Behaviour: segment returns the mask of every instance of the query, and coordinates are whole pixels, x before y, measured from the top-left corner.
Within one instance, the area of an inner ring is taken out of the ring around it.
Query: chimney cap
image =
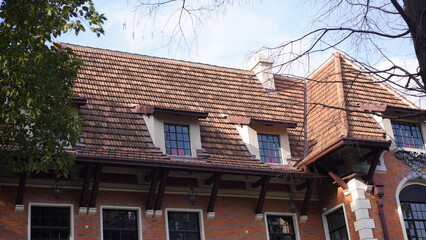
[[[273,59],[266,57],[264,52],[257,52],[256,54],[252,56],[252,57],[248,62],[246,65],[246,69],[252,71],[257,65],[261,63],[268,64],[272,66],[273,62],[274,63]]]

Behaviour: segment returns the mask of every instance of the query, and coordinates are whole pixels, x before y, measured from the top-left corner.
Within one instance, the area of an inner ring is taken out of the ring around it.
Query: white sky
[[[188,46],[181,42],[176,42],[183,39],[178,37],[173,39],[169,45],[169,37],[176,25],[177,19],[173,12],[176,8],[170,7],[159,13],[154,21],[141,15],[141,10],[135,10],[137,0],[94,0],[95,6],[99,13],[104,13],[108,20],[104,24],[105,35],[98,37],[89,31],[81,33],[77,36],[73,33],[62,36],[56,40],[80,45],[128,52],[204,63],[235,68],[243,68],[253,52],[263,46],[274,47],[285,41],[295,39],[302,36],[310,30],[313,16],[318,11],[315,1],[291,0],[241,0],[227,5],[225,13],[219,13],[208,19],[203,19],[203,25],[196,29],[197,35],[195,41],[190,41],[194,35],[191,28],[187,26],[183,31],[187,36]],[[333,50],[313,56],[308,66],[305,61],[285,72],[300,76],[306,76],[332,55]],[[390,57],[399,62],[405,62],[409,64],[416,63],[414,54],[411,45],[405,41],[385,47],[392,50]],[[426,107],[418,98],[410,99],[422,107]],[[385,66],[385,63],[378,63],[377,66]]]

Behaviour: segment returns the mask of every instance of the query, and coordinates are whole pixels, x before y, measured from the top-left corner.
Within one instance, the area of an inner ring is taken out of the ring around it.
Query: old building
[[[60,45],[74,49],[84,62],[74,88],[76,109],[84,122],[82,138],[77,147],[69,150],[76,154],[75,164],[68,179],[57,179],[50,173],[37,174],[25,173],[18,176],[2,170],[0,176],[0,239],[180,239],[184,240],[207,239],[331,240],[346,239],[426,239],[426,173],[425,142],[426,126],[423,111],[382,82],[362,72],[361,68],[337,52],[305,80],[273,74],[271,60],[258,54],[248,65],[248,71],[65,44]]]

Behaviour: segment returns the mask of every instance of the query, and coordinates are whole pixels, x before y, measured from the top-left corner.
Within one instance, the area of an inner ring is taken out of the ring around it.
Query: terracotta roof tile
[[[361,140],[366,140],[385,141],[386,137],[385,133],[379,126],[369,113],[355,112],[361,110],[355,103],[365,103],[384,104],[389,106],[401,108],[414,108],[404,98],[394,93],[390,87],[385,84],[378,81],[366,73],[340,53],[337,53],[308,78],[308,95],[310,104],[308,120],[310,149],[310,153],[307,160],[344,137]],[[349,111],[343,111],[337,108],[347,109]],[[321,105],[322,104],[334,107],[332,108]]]
[[[280,168],[272,167],[251,156],[234,125],[225,122],[224,114],[249,117],[253,119],[298,124],[296,128],[288,130],[293,158],[300,158],[303,147],[302,121],[303,117],[303,86],[301,80],[279,76],[275,77],[277,92],[269,93],[264,90],[253,73],[249,71],[151,57],[90,48],[67,44],[62,45],[66,47],[71,47],[82,59],[84,63],[79,72],[73,91],[81,98],[87,99],[86,105],[81,107],[80,114],[84,120],[83,135],[84,146],[78,151],[78,155],[83,156],[110,157],[132,159],[144,161],[179,162],[185,161],[191,165],[192,160],[172,159],[160,152],[153,144],[142,116],[132,113],[132,104],[151,105],[167,109],[209,113],[208,117],[200,120],[200,125],[202,146],[207,155],[195,163],[213,166],[224,166],[270,170],[297,171],[293,166],[285,165]]]

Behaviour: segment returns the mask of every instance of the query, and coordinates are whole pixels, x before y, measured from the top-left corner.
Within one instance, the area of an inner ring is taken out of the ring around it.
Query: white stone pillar
[[[361,181],[353,177],[348,183],[348,189],[351,195],[352,199],[351,207],[351,211],[355,213],[356,220],[354,223],[355,229],[359,234],[361,240],[378,240],[374,238],[372,229],[375,228],[374,219],[370,218],[368,209],[372,208],[371,207],[370,200],[366,198],[364,188],[365,190],[365,184]]]

